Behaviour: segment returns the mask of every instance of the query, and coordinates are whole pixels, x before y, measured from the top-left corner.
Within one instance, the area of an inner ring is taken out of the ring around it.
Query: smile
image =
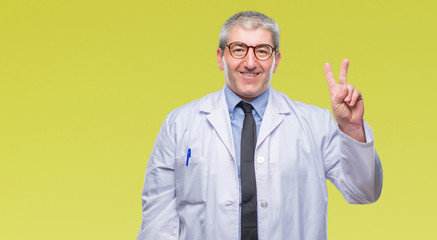
[[[256,76],[260,73],[251,73],[239,72],[243,75],[248,76]]]

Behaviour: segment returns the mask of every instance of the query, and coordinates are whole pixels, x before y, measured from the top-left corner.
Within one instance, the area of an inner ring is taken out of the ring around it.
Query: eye
[[[260,45],[256,47],[256,54],[261,55],[269,55],[271,53],[272,49],[271,50],[270,46],[266,45]]]
[[[231,47],[232,51],[245,51],[247,48],[245,45],[241,44],[233,44]]]
[[[233,56],[238,57],[242,57],[246,54],[247,50],[247,46],[244,44],[239,43],[235,43],[231,45],[230,50],[233,55]]]

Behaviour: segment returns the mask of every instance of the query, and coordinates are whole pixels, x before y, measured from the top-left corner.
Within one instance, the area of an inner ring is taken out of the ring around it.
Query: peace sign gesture
[[[364,104],[360,91],[356,90],[352,84],[347,84],[347,75],[349,60],[345,59],[342,61],[339,78],[339,83],[337,84],[335,80],[329,63],[325,63],[324,68],[325,73],[331,97],[331,104],[334,116],[339,126],[341,131],[358,141],[365,142],[365,136],[363,126]]]

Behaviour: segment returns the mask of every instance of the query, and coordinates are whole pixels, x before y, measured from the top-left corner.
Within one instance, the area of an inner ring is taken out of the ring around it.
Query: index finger
[[[341,67],[339,78],[339,84],[344,85],[346,85],[347,79],[347,73],[348,69],[349,61],[348,59],[344,59],[342,62]]]
[[[325,73],[327,82],[329,89],[332,89],[336,84],[336,82],[333,75],[331,67],[329,63],[325,63],[324,68]]]

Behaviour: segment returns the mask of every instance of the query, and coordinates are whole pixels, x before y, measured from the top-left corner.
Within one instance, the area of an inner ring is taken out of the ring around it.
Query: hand
[[[331,104],[334,116],[339,126],[341,131],[358,141],[365,142],[365,137],[363,125],[364,105],[360,91],[356,90],[352,84],[347,84],[347,73],[349,62],[346,58],[342,61],[338,85],[335,80],[329,63],[325,63],[324,68],[325,73],[331,97]]]

